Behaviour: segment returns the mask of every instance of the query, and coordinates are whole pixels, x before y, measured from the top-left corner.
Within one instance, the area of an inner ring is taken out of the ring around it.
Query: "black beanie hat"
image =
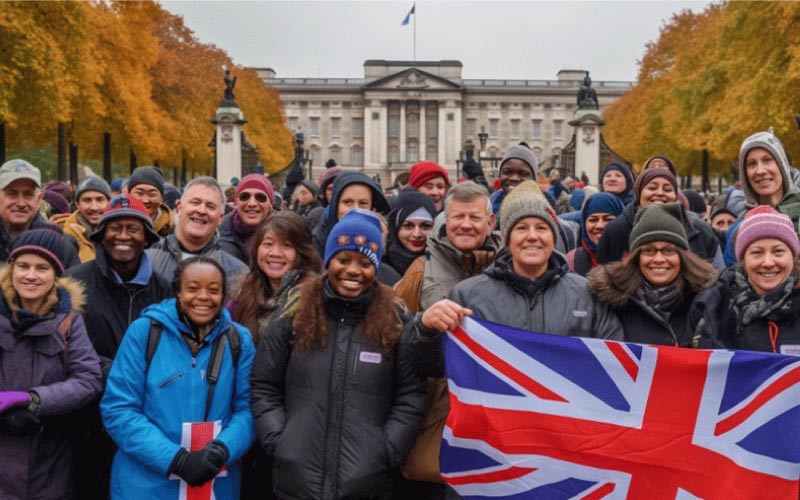
[[[12,246],[8,259],[10,263],[20,255],[30,253],[40,256],[49,262],[53,267],[57,276],[61,276],[64,270],[63,262],[66,258],[70,242],[61,234],[54,230],[48,229],[34,229],[22,233],[15,241]]]
[[[151,185],[157,188],[162,195],[164,194],[164,185],[165,181],[161,173],[157,168],[150,166],[145,166],[141,167],[137,167],[130,176],[127,184],[129,193],[135,186],[139,184]]]
[[[428,212],[432,221],[436,219],[437,211],[434,202],[430,197],[414,189],[406,189],[399,192],[395,199],[394,208],[388,215],[389,232],[391,236],[396,237],[399,229],[410,215],[421,208]]]
[[[656,204],[640,208],[636,214],[629,239],[629,248],[631,252],[644,244],[657,241],[664,241],[672,243],[685,250],[690,249],[683,221],[684,214],[682,204],[678,202]]]

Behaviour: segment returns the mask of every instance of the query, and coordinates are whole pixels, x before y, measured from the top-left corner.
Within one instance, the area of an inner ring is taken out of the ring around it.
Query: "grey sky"
[[[709,2],[675,1],[510,2],[506,1],[416,1],[416,16],[407,27],[400,24],[414,2],[408,1],[250,1],[229,2],[201,1],[161,2],[168,11],[181,15],[202,42],[214,44],[223,49],[240,65],[274,68],[279,77],[362,77],[365,59],[412,60],[414,21],[417,21],[417,60],[455,59],[462,61],[464,78],[554,79],[560,69],[588,69],[595,80],[634,80],[647,42],[656,40],[661,26],[675,13],[687,8],[699,13]]]

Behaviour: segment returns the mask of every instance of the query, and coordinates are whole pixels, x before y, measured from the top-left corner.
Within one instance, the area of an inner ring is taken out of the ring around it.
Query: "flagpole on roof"
[[[415,2],[412,8],[414,12],[414,21],[413,19],[414,24],[413,33],[413,60],[416,61],[416,18],[417,18],[415,10]]]

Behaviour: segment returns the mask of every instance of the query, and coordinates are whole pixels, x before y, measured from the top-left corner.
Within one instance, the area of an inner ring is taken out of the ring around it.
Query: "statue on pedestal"
[[[588,71],[581,85],[577,95],[577,103],[579,108],[584,109],[600,109],[596,92],[591,86],[591,80]]]
[[[233,91],[237,81],[237,77],[230,78],[230,70],[225,69],[224,73],[225,73],[224,81],[226,87],[224,93],[224,101],[230,101],[235,102],[235,96]]]

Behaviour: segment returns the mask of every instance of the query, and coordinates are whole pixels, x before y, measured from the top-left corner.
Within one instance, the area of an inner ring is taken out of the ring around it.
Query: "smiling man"
[[[78,244],[80,262],[86,262],[95,258],[95,247],[93,242],[89,240],[89,235],[95,231],[102,217],[111,197],[111,188],[103,179],[95,176],[89,176],[79,184],[75,194],[76,210],[70,214],[59,214],[51,217],[51,222],[60,225],[63,229],[65,234],[72,237]]]
[[[514,189],[519,184],[527,180],[535,179],[538,171],[538,161],[536,157],[530,149],[521,145],[515,145],[508,149],[501,162],[499,169],[498,178],[500,182],[500,189],[493,193],[491,197],[492,205],[494,214],[499,217],[502,202],[506,195]]]
[[[261,174],[254,173],[244,176],[236,186],[234,210],[224,218],[219,228],[221,248],[243,262],[249,263],[250,244],[253,236],[257,230],[272,214],[272,207],[274,200],[274,189],[270,181]]]
[[[23,159],[15,159],[7,162],[0,166],[0,261],[6,261],[10,247],[19,235],[27,230],[44,228],[53,230],[61,233],[61,228],[53,224],[47,222],[45,218],[39,211],[43,198],[43,194],[41,190],[41,174],[38,168]],[[64,263],[65,269],[79,263],[77,252],[71,244]]]
[[[225,201],[223,190],[214,178],[205,176],[193,179],[186,186],[183,194],[176,204],[178,220],[174,233],[163,239],[147,251],[152,260],[154,271],[172,282],[179,261],[194,255],[205,255],[219,262],[225,270],[227,277],[228,289],[233,295],[238,275],[248,270],[246,264],[224,250],[220,245],[217,230],[223,220]]]
[[[170,282],[153,272],[150,260],[144,249],[160,239],[153,230],[152,222],[142,202],[128,195],[121,195],[112,199],[97,224],[97,230],[88,236],[96,246],[94,259],[68,270],[65,274],[83,282],[88,306],[83,316],[90,339],[105,368],[114,359],[125,332],[132,321],[138,317],[144,308],[171,296]],[[85,416],[83,438],[76,445],[77,459],[81,464],[76,483],[76,498],[107,498],[111,465],[115,446],[102,429],[97,401]]]
[[[174,226],[173,214],[169,207],[164,203],[165,180],[160,170],[153,166],[142,166],[135,169],[128,180],[127,185],[128,192],[144,204],[153,223],[153,229],[159,236],[164,237],[172,233]]]

